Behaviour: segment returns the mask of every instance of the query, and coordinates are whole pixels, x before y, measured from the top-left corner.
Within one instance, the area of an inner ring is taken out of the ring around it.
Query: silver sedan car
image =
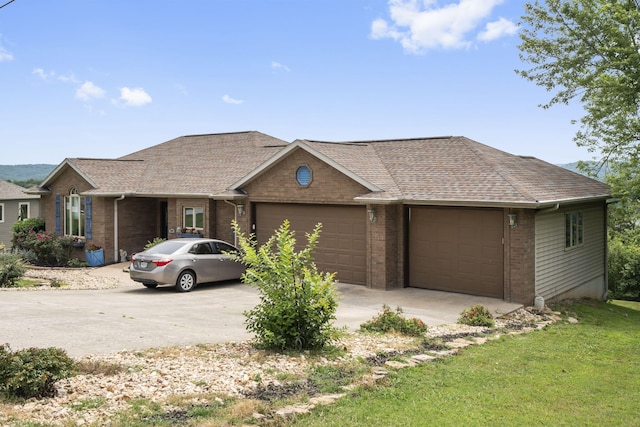
[[[148,288],[154,288],[159,285],[168,284],[173,284],[179,292],[188,292],[194,289],[197,284],[235,279],[239,279],[245,270],[245,266],[233,260],[228,254],[239,252],[237,248],[230,244],[219,240],[199,238],[178,238],[165,241],[142,252],[134,254],[131,259],[130,272],[130,279],[141,283]]]

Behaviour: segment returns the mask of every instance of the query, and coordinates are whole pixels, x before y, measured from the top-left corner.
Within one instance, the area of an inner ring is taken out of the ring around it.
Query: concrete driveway
[[[101,354],[154,347],[247,340],[252,337],[245,331],[243,311],[251,308],[259,302],[257,291],[239,282],[229,282],[201,285],[190,293],[178,293],[171,287],[146,288],[130,280],[128,274],[121,269],[127,264],[116,264],[91,271],[92,274],[118,278],[121,284],[120,288],[103,290],[66,290],[10,291],[0,293],[0,343],[8,343],[13,350],[29,347],[59,347],[65,349],[70,356],[77,357],[87,354]],[[385,303],[393,308],[400,306],[407,317],[419,317],[430,326],[455,323],[461,311],[474,304],[482,304],[495,313],[504,314],[522,307],[496,299],[412,288],[389,291],[377,291],[354,285],[338,284],[340,298],[336,326],[346,326],[351,330],[356,330],[360,324],[378,314]]]

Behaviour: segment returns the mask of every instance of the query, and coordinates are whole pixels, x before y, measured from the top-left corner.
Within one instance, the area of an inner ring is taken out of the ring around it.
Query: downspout
[[[556,203],[556,205],[552,207],[544,209],[538,211],[538,213],[543,213],[556,211],[559,209],[560,205],[560,203]]]
[[[237,225],[237,216],[238,214],[237,205],[227,200],[222,200],[226,203],[232,206],[233,206],[234,212],[234,221]],[[234,230],[234,246],[238,247],[237,246],[237,236]]]
[[[125,199],[125,195],[123,194],[118,198],[114,199],[114,262],[119,262],[119,244],[118,223],[118,202]]]

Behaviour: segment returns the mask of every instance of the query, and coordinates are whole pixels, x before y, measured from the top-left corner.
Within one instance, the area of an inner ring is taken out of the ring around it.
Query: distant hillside
[[[50,172],[54,170],[57,165],[47,164],[26,164],[24,165],[0,165],[0,180],[11,181],[23,181],[33,179],[38,180],[42,180],[48,176]]]
[[[574,163],[562,164],[561,164],[556,165],[566,169],[583,175],[588,176],[588,175],[578,168],[578,166],[579,162],[572,162]],[[604,168],[603,166],[598,173],[598,176],[595,178],[604,183],[605,175],[607,171],[606,164]]]

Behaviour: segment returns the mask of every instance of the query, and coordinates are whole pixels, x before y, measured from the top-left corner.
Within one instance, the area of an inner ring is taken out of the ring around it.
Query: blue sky
[[[115,158],[183,135],[256,130],[284,140],[307,139],[338,141],[461,135],[514,154],[532,155],[552,163],[566,163],[593,157],[584,149],[576,147],[572,139],[577,129],[570,121],[581,117],[581,106],[539,108],[551,95],[515,74],[514,69],[528,67],[519,61],[517,26],[526,1],[512,0],[110,0],[16,0],[0,10],[0,164],[59,163],[67,157]]]

